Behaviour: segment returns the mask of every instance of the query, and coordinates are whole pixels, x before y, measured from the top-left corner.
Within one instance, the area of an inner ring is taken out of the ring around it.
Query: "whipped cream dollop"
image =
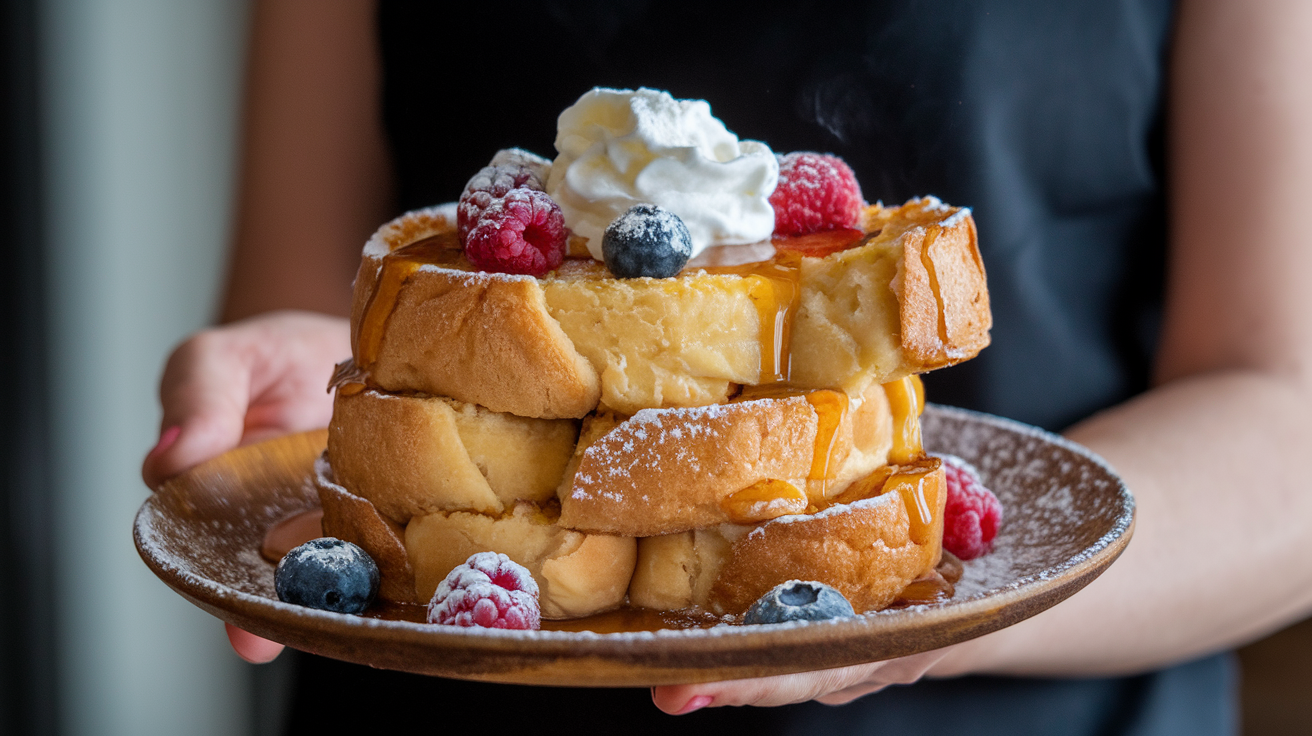
[[[694,257],[708,246],[752,243],[769,238],[774,228],[774,212],[768,200],[775,188],[779,171],[776,157],[763,142],[740,140],[712,115],[707,101],[674,99],[669,93],[651,89],[625,90],[594,88],[558,116],[557,153],[545,189],[561,208],[568,228],[586,239],[592,257],[602,259],[602,235],[608,225],[635,204],[652,203],[675,213],[683,220],[691,236]]]

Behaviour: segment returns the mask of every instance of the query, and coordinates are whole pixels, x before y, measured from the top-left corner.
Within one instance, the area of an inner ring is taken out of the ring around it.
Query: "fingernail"
[[[689,700],[685,705],[676,715],[683,715],[693,712],[708,706],[713,702],[713,697],[705,695],[700,695]]]
[[[167,428],[161,432],[159,439],[155,447],[150,451],[149,455],[155,455],[165,451],[174,444],[180,435],[181,428],[178,424]]]

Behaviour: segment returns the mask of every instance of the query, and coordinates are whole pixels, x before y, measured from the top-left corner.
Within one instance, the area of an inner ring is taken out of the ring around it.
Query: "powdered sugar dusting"
[[[1109,466],[1086,449],[1060,437],[1017,423],[975,413],[941,409],[927,415],[924,424],[927,450],[963,457],[975,467],[984,483],[999,497],[1005,513],[992,552],[967,562],[954,601],[978,598],[1052,577],[1083,563],[1127,531],[1133,518],[1133,500]],[[1115,520],[1108,529],[1090,528],[1086,521],[1091,516]]]
[[[962,222],[966,219],[971,216],[972,212],[970,208],[963,207],[958,209],[952,214],[941,222],[940,225],[945,228],[950,228],[954,227]]]
[[[798,514],[781,516],[761,524],[752,530],[748,536],[763,536],[766,532],[767,528],[773,525],[795,523],[821,518],[837,516],[850,513],[856,510],[871,508],[882,504],[893,503],[895,498],[900,498],[895,494],[887,493],[881,495],[859,500],[850,504],[836,504],[812,515]]]
[[[613,221],[606,230],[606,238],[614,237],[626,242],[635,241],[668,241],[674,251],[686,257],[692,254],[693,246],[686,227],[678,216],[663,208],[650,205],[637,205]]]
[[[933,195],[928,195],[917,200],[913,200],[921,206],[925,211],[947,213],[953,209],[952,206],[946,204],[937,197]]]
[[[449,268],[435,264],[421,264],[418,268],[418,272],[443,273],[471,285],[482,285],[491,282],[503,282],[535,280],[535,277],[528,275],[481,271],[470,271]]]
[[[782,399],[760,399],[733,403],[681,408],[643,409],[617,426],[585,450],[579,468],[593,468],[596,475],[583,470],[577,474],[570,496],[579,501],[600,496],[619,502],[625,497],[624,490],[636,475],[649,474],[659,469],[663,463],[674,462],[694,473],[702,470],[696,446],[721,436],[715,421],[736,412],[754,413],[762,402]],[[803,396],[781,400],[805,401]]]
[[[364,246],[363,253],[364,257],[381,258],[397,248],[440,233],[449,231],[454,228],[457,220],[456,203],[452,202],[407,212],[380,227],[369,239]]]

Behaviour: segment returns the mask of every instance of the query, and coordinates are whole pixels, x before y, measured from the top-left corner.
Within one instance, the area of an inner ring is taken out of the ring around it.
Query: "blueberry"
[[[836,589],[823,583],[793,580],[775,587],[755,602],[744,616],[743,624],[780,623],[793,620],[819,620],[854,616],[855,612],[848,600]]]
[[[278,564],[275,573],[275,588],[280,600],[302,606],[343,613],[359,613],[365,610],[373,600],[379,588],[380,574],[374,561],[365,551],[356,545],[336,538],[325,537],[310,541],[288,552]]]
[[[641,277],[664,278],[673,276],[681,270],[691,255],[692,243],[688,229],[681,219],[672,212],[651,204],[638,204],[610,223],[603,236],[602,249],[605,263],[612,273],[619,278],[634,278]]]

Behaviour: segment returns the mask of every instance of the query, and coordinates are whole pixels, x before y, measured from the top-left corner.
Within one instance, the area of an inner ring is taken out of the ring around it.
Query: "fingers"
[[[165,479],[238,445],[241,441],[250,391],[250,355],[242,351],[223,330],[207,330],[196,335],[178,347],[167,361],[160,389],[163,417],[160,441],[143,462],[143,478],[150,487],[157,488]]]
[[[866,681],[816,698],[819,702],[829,705],[842,705],[863,696],[877,692],[891,685],[915,683],[950,652],[952,648],[945,648],[910,656],[887,661]]]
[[[160,388],[163,417],[160,440],[143,462],[143,478],[150,487],[157,489],[164,480],[235,447],[291,432],[327,426],[333,405],[326,388],[334,363],[350,355],[349,326],[346,320],[299,312],[278,312],[197,333],[176,349],[166,365]]]
[[[691,712],[701,707],[737,706],[741,705],[774,706],[803,702],[865,683],[882,667],[884,663],[872,663],[857,666],[790,675],[689,685],[663,686],[653,688],[653,702],[664,712],[675,715]]]
[[[248,443],[285,433],[327,426],[332,413],[332,400],[327,388],[335,364],[352,355],[347,320],[308,313],[282,312],[252,323],[260,335],[253,341],[250,404],[247,410],[243,443]]]
[[[897,659],[848,667],[782,676],[677,686],[664,686],[653,688],[653,702],[664,712],[676,715],[711,706],[777,706],[814,700],[831,705],[840,705],[895,684],[908,684],[919,680],[932,667],[950,652],[951,647]]]
[[[231,645],[240,658],[252,664],[263,664],[273,661],[283,650],[285,646],[260,637],[225,623],[226,632]]]

